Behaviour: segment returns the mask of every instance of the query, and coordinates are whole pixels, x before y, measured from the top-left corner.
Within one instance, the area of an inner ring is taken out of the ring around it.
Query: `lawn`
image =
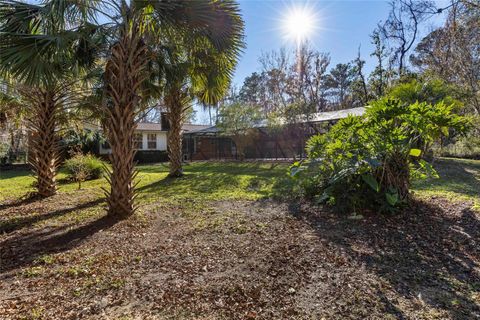
[[[144,165],[138,166],[138,188],[140,192],[140,203],[156,201],[160,198],[169,201],[181,201],[185,199],[207,200],[244,199],[252,200],[264,197],[278,196],[287,191],[291,183],[287,175],[287,165],[283,164],[240,163],[220,163],[196,162],[185,166],[185,177],[178,179],[167,179],[168,167],[164,164]],[[9,170],[0,172],[0,201],[17,199],[34,190],[32,186],[34,179],[28,170]],[[103,194],[101,188],[106,186],[106,179],[99,179],[82,183],[82,189],[87,190],[93,194],[99,195]],[[66,174],[62,170],[58,176],[60,183],[59,192],[64,193],[75,192],[78,188],[78,184],[65,181]]]
[[[185,178],[174,180],[167,178],[167,167],[162,164],[139,166],[139,209],[132,218],[117,223],[106,218],[101,187],[106,185],[103,179],[85,182],[79,191],[77,184],[64,181],[65,175],[61,173],[59,195],[43,200],[24,198],[34,180],[25,169],[0,172],[0,285],[0,313],[2,319],[319,319],[474,319],[480,317],[480,221],[477,209],[480,202],[480,161],[441,159],[435,163],[441,179],[414,182],[415,203],[403,212],[393,215],[367,216],[359,220],[332,213],[327,208],[315,207],[295,199],[286,164],[230,163],[193,163],[185,167]]]
[[[475,160],[443,158],[436,161],[434,165],[440,176],[440,179],[431,179],[421,180],[414,182],[414,188],[417,194],[423,197],[440,196],[447,198],[453,201],[465,200],[473,202],[476,208],[480,210],[480,160]]]
[[[167,178],[168,169],[165,164],[144,165],[138,166],[139,173],[138,178],[139,182],[138,187],[140,194],[140,203],[146,203],[156,201],[160,198],[167,201],[181,201],[185,199],[208,200],[242,199],[251,200],[267,197],[272,197],[276,198],[291,194],[292,184],[287,173],[288,168],[287,164],[235,163],[221,163],[197,162],[185,166],[185,177],[174,180]],[[436,178],[414,181],[412,190],[420,197],[442,196],[453,200],[465,200],[472,201],[478,206],[480,202],[480,160],[474,160],[443,158],[435,161],[435,167],[441,178]],[[0,201],[16,200],[35,190],[32,186],[34,179],[28,170],[7,170],[0,173]],[[101,197],[103,193],[101,187],[106,185],[105,178],[91,181],[84,182],[81,188]],[[60,183],[59,191],[68,193],[76,191],[79,185],[65,181],[66,174],[62,170],[58,176]]]

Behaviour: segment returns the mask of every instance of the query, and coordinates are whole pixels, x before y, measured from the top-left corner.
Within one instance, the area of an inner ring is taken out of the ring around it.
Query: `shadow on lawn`
[[[7,203],[3,204],[0,204],[0,210],[3,210],[24,205],[27,205],[42,199],[42,197],[35,193],[28,193],[24,195],[24,196],[17,200],[11,201]]]
[[[23,228],[28,227],[38,222],[61,216],[68,214],[75,211],[85,209],[95,206],[105,201],[103,198],[95,200],[80,204],[74,207],[64,208],[48,212],[49,213],[16,217],[6,220],[0,220],[0,234],[5,233],[9,233]],[[38,199],[37,197],[36,199],[27,201],[27,202],[22,201],[15,203],[15,206],[19,206],[23,204],[31,203]],[[13,204],[10,206],[14,206]]]
[[[454,319],[472,319],[480,316],[480,305],[469,295],[480,290],[480,275],[478,271],[480,258],[480,221],[478,216],[465,205],[461,206],[451,204],[446,201],[433,203],[418,201],[404,213],[393,216],[373,216],[361,221],[350,220],[340,217],[336,219],[329,219],[324,215],[315,213],[315,210],[303,209],[295,205],[290,205],[290,213],[297,218],[307,222],[316,232],[319,238],[329,241],[341,250],[346,250],[347,255],[388,282],[398,294],[415,303],[425,304],[432,308],[445,311]],[[391,314],[400,319],[409,318],[398,308],[398,303],[383,296],[384,303]],[[367,250],[358,250],[359,247]]]
[[[227,186],[234,186],[238,185],[238,181],[235,176],[231,175],[214,173],[197,174],[187,173],[184,176],[177,178],[166,177],[152,183],[142,186],[137,189],[140,193],[155,193],[161,195],[173,195],[192,192],[199,193],[211,193]]]
[[[7,239],[0,243],[1,250],[0,253],[0,272],[7,272],[31,264],[34,260],[43,255],[61,252],[69,250],[79,245],[86,239],[99,231],[110,227],[121,220],[108,216],[105,216],[74,228],[71,224],[58,227],[49,227],[40,229],[36,229],[26,233],[19,233]]]
[[[479,195],[480,185],[480,162],[477,163],[464,160],[455,160],[459,162],[452,165],[452,159],[440,159],[435,162],[434,166],[441,178],[439,179],[426,179],[413,182],[416,190],[435,190],[452,192],[471,197],[476,197]]]
[[[265,197],[282,198],[290,194],[293,187],[293,181],[282,171],[278,171],[279,169],[259,168],[252,170],[252,163],[247,166],[238,168],[234,167],[225,168],[222,166],[217,167],[213,164],[209,164],[204,168],[189,168],[183,177],[177,178],[166,177],[162,179],[146,185],[141,186],[136,190],[140,192],[140,197],[146,197],[152,193],[164,196],[187,195],[193,193],[201,193],[210,194],[219,193],[240,188],[242,183],[248,182],[244,191],[251,191],[259,194]],[[262,189],[262,187],[271,185],[271,190],[267,191]]]

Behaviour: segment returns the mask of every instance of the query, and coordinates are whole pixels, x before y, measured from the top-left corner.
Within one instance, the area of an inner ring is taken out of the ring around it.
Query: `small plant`
[[[55,257],[53,255],[49,255],[45,254],[35,260],[36,263],[39,264],[50,265],[54,263],[55,261]]]
[[[28,278],[36,277],[41,275],[44,274],[45,270],[42,266],[32,266],[34,267],[30,267],[23,270],[23,275]]]
[[[84,155],[80,153],[76,153],[73,157],[69,159],[65,162],[64,167],[68,175],[68,180],[74,181],[78,183],[78,189],[81,189],[81,183],[88,180],[98,179],[102,176],[105,165],[105,162],[90,154]]]

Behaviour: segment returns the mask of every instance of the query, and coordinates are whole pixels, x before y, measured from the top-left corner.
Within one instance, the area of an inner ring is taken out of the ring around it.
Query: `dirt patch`
[[[354,220],[302,204],[289,204],[266,201],[251,202],[237,201],[178,206],[156,203],[142,209],[142,213],[126,221],[116,222],[108,220],[98,213],[81,222],[53,217],[42,219],[42,223],[10,224],[1,237],[0,314],[6,319],[313,319],[473,319],[480,318],[480,223],[478,215],[469,209],[469,204],[453,205],[441,198],[425,202],[419,202],[402,214],[391,216],[375,216]],[[28,203],[1,209],[0,216],[5,226],[13,215],[8,210],[17,210],[24,217],[51,215],[53,202],[41,204]],[[64,210],[77,206],[85,206],[79,212],[92,209],[86,203],[98,201],[87,197],[79,202],[64,201]],[[93,208],[100,208],[98,203],[92,203]]]

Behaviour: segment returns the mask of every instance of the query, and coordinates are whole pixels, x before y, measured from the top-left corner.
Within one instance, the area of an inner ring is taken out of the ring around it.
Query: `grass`
[[[269,197],[281,197],[292,193],[292,182],[287,173],[287,164],[244,163],[195,162],[184,166],[185,176],[179,179],[167,179],[168,168],[166,164],[143,165],[139,166],[138,184],[139,194],[138,200],[140,204],[147,204],[162,200],[168,203],[186,203],[190,201],[229,200],[252,200]],[[442,196],[453,200],[465,200],[472,201],[475,207],[480,208],[480,160],[470,160],[441,158],[435,162],[435,167],[440,175],[440,179],[432,179],[415,181],[413,185],[414,192],[421,197]],[[35,181],[27,169],[0,172],[0,201],[18,199],[28,193],[35,191],[31,184]],[[82,183],[82,190],[88,190],[89,195],[103,196],[102,187],[106,187],[106,180],[102,178]],[[58,176],[59,181],[63,181],[59,186],[59,191],[68,193],[76,191],[78,184],[64,181],[66,174],[61,171]]]
[[[161,198],[167,201],[180,201],[188,199],[201,200],[217,200],[240,199],[253,200],[265,197],[274,197],[286,193],[291,187],[291,182],[287,174],[287,166],[283,164],[237,163],[221,163],[199,162],[190,164],[184,166],[185,177],[177,179],[171,179],[167,177],[168,167],[164,164],[144,165],[138,166],[139,175],[138,176],[139,202],[144,204],[157,201]],[[17,199],[33,191],[34,178],[27,169],[5,171],[0,173],[0,201]],[[106,179],[91,180],[82,183],[82,189],[87,190],[91,194],[103,195],[102,187],[107,187]],[[79,184],[65,181],[66,174],[60,170],[58,177],[59,183],[59,192],[74,192]]]
[[[474,160],[447,158],[441,158],[436,161],[434,166],[441,178],[436,179],[416,180],[413,185],[414,190],[418,195],[422,197],[441,196],[449,199],[453,201],[459,201],[463,200],[472,201],[475,209],[480,209],[480,160]]]
[[[314,215],[311,207],[304,209],[286,203],[234,201],[293,195],[293,183],[287,174],[288,164],[197,162],[185,166],[185,177],[178,179],[167,179],[168,167],[164,164],[138,166],[139,210],[132,218],[112,226],[103,223],[105,203],[102,188],[107,186],[105,178],[88,181],[77,191],[78,184],[65,181],[65,172],[59,174],[59,194],[42,200],[2,206],[3,201],[20,199],[32,190],[34,179],[26,169],[0,172],[0,236],[9,270],[17,272],[1,287],[30,294],[30,288],[36,288],[35,295],[43,298],[18,301],[19,309],[10,309],[11,315],[21,314],[33,319],[52,318],[52,313],[68,310],[74,314],[83,310],[100,310],[97,302],[112,296],[109,312],[131,292],[139,292],[139,301],[124,301],[127,305],[144,306],[135,312],[149,314],[152,301],[159,301],[158,310],[186,312],[186,318],[198,315],[187,313],[200,303],[202,308],[209,303],[223,299],[229,303],[211,305],[212,310],[220,310],[218,318],[236,318],[232,314],[244,317],[252,306],[276,312],[299,301],[302,312],[311,313],[315,310],[303,306],[318,305],[328,312],[352,313],[350,317],[363,318],[372,311],[375,318],[393,319],[405,311],[405,318],[460,318],[475,309],[478,301],[478,282],[471,271],[479,261],[473,250],[478,233],[478,218],[466,208],[469,204],[443,206],[444,200],[426,202],[424,214],[377,218],[373,224],[371,220],[332,219],[330,214]],[[441,196],[456,201],[472,201],[477,207],[480,202],[480,161],[441,158],[434,163],[441,178],[414,182],[414,192],[421,197]],[[110,318],[121,319],[124,315],[115,313]],[[339,286],[345,279],[350,286]],[[66,304],[57,304],[61,296]],[[420,292],[426,299],[416,298]],[[323,297],[334,296],[334,301]],[[210,200],[228,200],[219,203]],[[384,296],[393,297],[393,303]]]

